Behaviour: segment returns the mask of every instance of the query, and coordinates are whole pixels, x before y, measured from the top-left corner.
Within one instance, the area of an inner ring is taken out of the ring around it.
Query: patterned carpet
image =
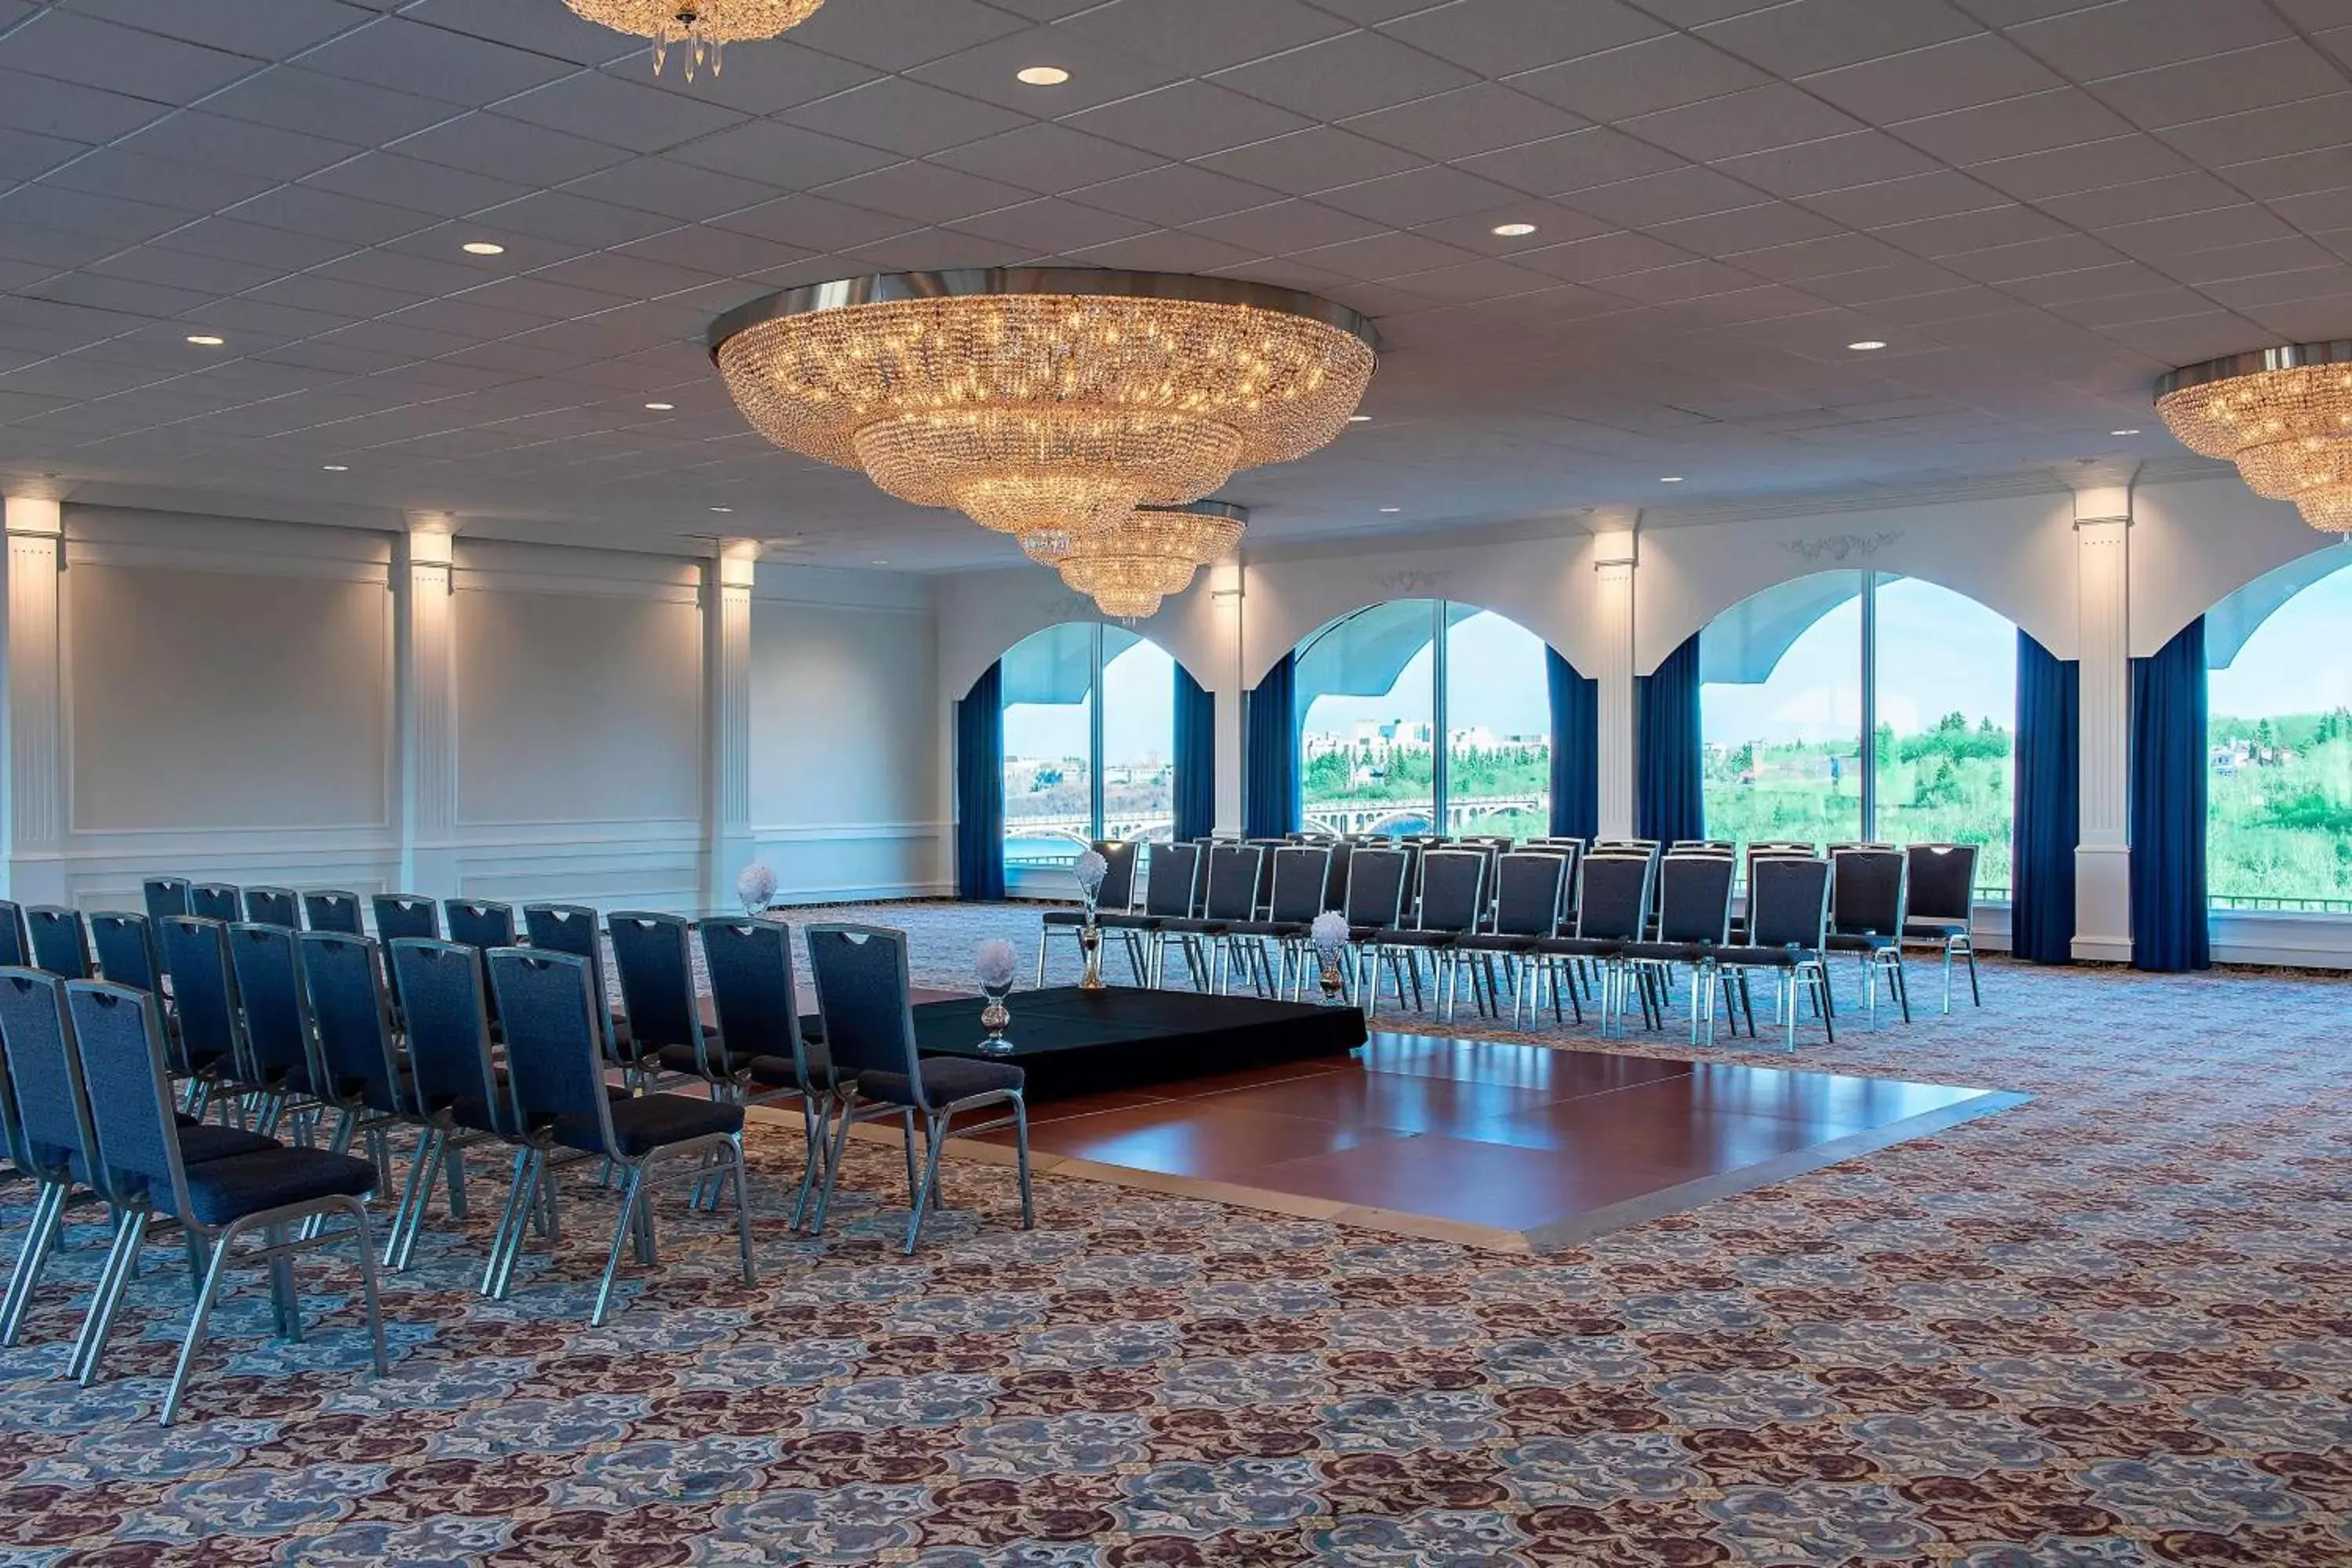
[[[178,1427],[152,1422],[188,1300],[181,1266],[155,1248],[97,1391],[54,1382],[79,1304],[55,1289],[0,1372],[0,1563],[921,1563],[938,1568],[1295,1564],[1891,1565],[2352,1564],[2352,1073],[2344,981],[2240,973],[2173,978],[1991,964],[1986,1007],[1805,1047],[1801,1064],[2028,1090],[2031,1105],[1536,1262],[1042,1177],[1037,1230],[1022,1234],[1010,1171],[958,1163],[934,1244],[909,1261],[887,1246],[906,1197],[894,1154],[855,1152],[844,1227],[823,1246],[784,1232],[795,1151],[780,1131],[758,1133],[761,1287],[741,1288],[723,1222],[663,1208],[664,1267],[626,1274],[625,1308],[601,1331],[583,1324],[614,1205],[582,1174],[568,1180],[561,1248],[534,1245],[506,1306],[471,1293],[496,1197],[478,1181],[470,1224],[439,1230],[387,1294],[394,1374],[367,1378],[352,1271],[332,1261],[303,1265],[313,1335],[299,1346],[268,1341],[266,1295],[248,1288],[225,1309]],[[1033,939],[1034,910],[919,906],[869,911],[914,933],[919,983],[962,984],[980,935]],[[66,1275],[88,1281],[103,1243],[78,1227]]]

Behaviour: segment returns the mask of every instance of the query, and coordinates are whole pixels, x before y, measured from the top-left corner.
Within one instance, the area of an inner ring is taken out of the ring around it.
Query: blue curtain
[[[1694,633],[1650,675],[1636,680],[1635,712],[1637,766],[1636,795],[1636,836],[1667,842],[1705,837],[1701,726],[1699,637]]]
[[[1279,838],[1298,828],[1300,810],[1297,718],[1296,703],[1296,652],[1286,654],[1245,697],[1244,834],[1249,837]]]
[[[1546,651],[1551,737],[1549,833],[1555,837],[1591,837],[1599,834],[1598,774],[1598,681],[1583,678],[1566,658],[1548,646]]]
[[[1207,837],[1213,831],[1215,812],[1215,698],[1201,686],[1179,662],[1173,665],[1174,702],[1173,838],[1180,842]]]
[[[2042,963],[2069,963],[2076,921],[2075,849],[2079,841],[2080,665],[2057,658],[2021,627],[2018,637],[2011,950],[2015,956]]]
[[[2210,965],[2207,880],[2207,672],[2204,624],[2200,616],[2151,658],[2132,659],[2129,796],[2130,902],[2134,968],[2164,972],[2208,969]]]
[[[1002,663],[992,663],[955,706],[956,756],[955,761],[957,884],[959,898],[967,900],[1002,900],[1005,896]]]

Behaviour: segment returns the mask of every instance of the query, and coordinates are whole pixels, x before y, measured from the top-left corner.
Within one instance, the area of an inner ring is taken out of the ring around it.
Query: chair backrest
[[[513,907],[502,902],[462,900],[454,898],[445,900],[444,909],[449,940],[486,952],[493,948],[516,945],[517,931]]]
[[[438,905],[428,896],[404,893],[381,893],[371,898],[377,940],[387,946],[394,941],[412,938],[439,941],[443,935]]]
[[[700,1047],[703,1035],[692,972],[690,923],[677,916],[650,911],[614,911],[606,921],[633,1049],[645,1056],[667,1047]]]
[[[1826,858],[1766,855],[1751,861],[1748,941],[1750,945],[1769,948],[1793,947],[1817,952],[1824,944],[1827,929],[1832,867]]]
[[[614,1150],[604,1074],[604,1057],[594,1018],[602,999],[591,1000],[589,966],[579,955],[502,946],[486,955],[497,1015],[503,1020],[507,1065],[516,1103],[528,1125],[560,1118],[599,1130],[598,1148]]]
[[[1354,842],[1342,838],[1331,840],[1325,888],[1318,910],[1343,909],[1351,874],[1352,858],[1358,847]]]
[[[225,925],[236,923],[244,918],[241,890],[235,885],[217,883],[194,884],[189,888],[187,913],[201,918],[214,920]]]
[[[1874,847],[1838,847],[1830,857],[1832,868],[1832,912],[1833,928],[1839,934],[1898,936],[1906,920],[1907,858],[1899,848]]]
[[[1203,910],[1206,919],[1223,921],[1247,921],[1255,916],[1265,850],[1260,847],[1247,844],[1219,843],[1210,849]]]
[[[1190,843],[1173,843],[1154,847],[1147,876],[1145,912],[1153,917],[1180,919],[1192,917],[1198,908],[1203,859],[1199,845]]]
[[[303,893],[301,900],[306,926],[309,931],[358,936],[365,935],[361,902],[356,893],[337,889],[321,889]]]
[[[186,1188],[164,1059],[159,1003],[151,994],[99,982],[68,982],[68,1015],[87,1093],[97,1157],[110,1197],[125,1205],[144,1204],[184,1218],[187,1215]]]
[[[1403,849],[1360,848],[1351,855],[1343,914],[1350,927],[1394,928],[1401,920],[1406,895],[1406,879],[1413,858]]]
[[[805,937],[826,1050],[835,1072],[845,1079],[869,1071],[903,1074],[919,1083],[905,933],[890,929],[856,924],[826,923],[808,926]],[[1155,848],[1151,881],[1158,887],[1160,859],[1180,845]]]
[[[396,1110],[406,1110],[379,952],[372,938],[334,931],[314,931],[299,934],[297,950],[324,1074],[321,1096],[342,1103],[376,1099]],[[380,1087],[373,1098],[366,1091],[371,1085]]]
[[[243,1012],[248,1059],[267,1079],[300,1072],[314,1083],[319,1076],[292,929],[273,923],[241,922],[228,928],[228,942],[237,992]]]
[[[525,905],[520,911],[527,941],[533,949],[569,952],[589,961],[592,990],[607,1003],[600,1014],[600,1027],[608,1054],[618,1059],[607,985],[599,914],[592,906],[541,903]]]
[[[508,1097],[499,1092],[495,1078],[480,955],[472,948],[434,938],[397,938],[388,944],[388,971],[404,1003],[407,1053],[416,1104],[430,1113],[462,1108],[470,1126],[502,1131],[513,1128]]]
[[[1979,846],[1972,844],[1945,843],[1915,843],[1906,847],[1908,892],[1906,913],[1909,917],[1967,922],[1972,920]]]
[[[1327,907],[1326,893],[1330,850],[1327,846],[1288,846],[1276,851],[1268,916],[1272,921],[1292,923],[1309,922]]]
[[[47,972],[23,966],[0,967],[0,1057],[5,1057],[5,1082],[13,1114],[8,1130],[10,1156],[19,1168],[55,1179],[73,1178],[77,1159],[84,1174],[97,1170],[90,1111],[68,1016],[66,981]]]
[[[247,922],[278,925],[289,929],[299,929],[300,900],[292,889],[274,886],[248,886],[244,890],[245,918]]]
[[[1721,945],[1727,941],[1736,863],[1730,852],[1678,852],[1667,854],[1661,865],[1659,940],[1666,942]]]
[[[179,1047],[182,1065],[192,1071],[226,1064],[242,1071],[244,1060],[236,988],[229,956],[226,923],[203,917],[182,915],[166,917],[159,931],[159,948],[173,983],[173,1011],[179,1025]]]
[[[1092,847],[1106,858],[1106,872],[1097,894],[1097,908],[1099,912],[1124,912],[1130,910],[1133,904],[1139,843],[1133,840],[1099,840]]]
[[[6,966],[35,967],[22,906],[14,901],[0,900],[0,961]]]
[[[166,916],[190,913],[190,882],[184,878],[159,877],[145,879],[142,883],[143,908],[151,923],[159,924]]]
[[[152,992],[159,988],[161,969],[153,931],[146,915],[126,911],[100,911],[89,918],[89,935],[99,970],[108,982]]]
[[[716,1046],[706,1037],[717,1064],[728,1071],[761,1055],[791,1061],[803,1088],[808,1085],[790,926],[775,921],[720,919],[698,923],[718,1026]]]
[[[1559,853],[1523,851],[1503,855],[1497,863],[1497,890],[1494,929],[1500,935],[1549,938],[1558,932],[1570,858]]]
[[[42,968],[67,979],[88,979],[92,972],[86,930],[79,910],[58,906],[32,906],[24,910],[34,967]]]
[[[1424,931],[1467,932],[1475,929],[1485,912],[1487,856],[1482,849],[1432,849],[1423,853],[1422,892],[1418,926]]]
[[[1608,941],[1637,941],[1643,936],[1655,863],[1646,852],[1606,852],[1598,850],[1583,858],[1580,868],[1576,933],[1580,937]]]

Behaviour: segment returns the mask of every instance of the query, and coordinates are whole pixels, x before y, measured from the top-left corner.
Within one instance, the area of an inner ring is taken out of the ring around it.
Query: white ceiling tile
[[[310,177],[303,184],[365,200],[447,216],[455,216],[512,201],[530,194],[530,186],[446,168],[392,153],[378,152],[365,154]]]
[[[2076,80],[2085,81],[2226,52],[2289,37],[2289,28],[2266,5],[2212,5],[2210,0],[2116,0],[2107,4],[2018,26],[2010,35],[2017,44]]]
[[[1979,25],[1942,0],[1790,0],[1780,5],[1700,27],[1699,36],[1768,70],[1790,78],[1944,42],[1979,31]]]
[[[224,51],[54,8],[37,12],[22,25],[0,36],[0,66],[163,103],[187,103],[256,69],[260,62],[252,57]]]
[[[2218,247],[2158,259],[2158,268],[2182,282],[2200,287],[2225,280],[2262,276],[2282,271],[2326,265],[2336,258],[2325,247],[2304,236],[2267,238],[2239,245]]]
[[[1351,184],[1423,166],[1422,160],[1408,153],[1335,127],[1322,126],[1198,159],[1200,166],[1286,194],[1301,195]]]
[[[1507,77],[1509,86],[1592,121],[1612,121],[1708,99],[1762,85],[1770,79],[1765,73],[1685,33],[1663,37]]]
[[[1814,239],[1734,253],[1732,258],[1744,271],[1780,281],[1798,281],[1909,260],[1904,253],[1876,238],[1847,231]]]
[[[244,297],[250,302],[315,311],[349,321],[383,315],[420,301],[425,292],[372,287],[334,279],[317,273],[294,274],[253,289]]]
[[[171,163],[113,148],[99,148],[49,173],[43,183],[56,187],[152,204],[191,213],[205,213],[236,205],[271,188],[272,181],[226,171]]]
[[[400,154],[448,167],[535,186],[555,185],[625,161],[627,153],[612,145],[479,111],[402,139],[394,147]]]
[[[656,299],[721,281],[715,271],[670,261],[614,252],[606,252],[572,258],[536,271],[531,275],[563,284],[637,300]],[[403,276],[396,270],[384,275],[389,285],[398,287]],[[783,248],[794,257],[806,253],[787,245]]]
[[[1189,74],[1163,58],[1105,47],[1074,28],[1039,26],[1014,32],[918,67],[906,74],[921,82],[1040,120],[1057,118],[1169,84]],[[1033,66],[1052,66],[1070,73],[1066,82],[1042,86],[1020,81],[1018,72]]]
[[[740,124],[746,117],[738,112],[602,72],[583,70],[499,103],[499,113],[542,127],[646,153],[654,153]]]
[[[1036,122],[962,146],[941,150],[932,161],[1033,191],[1044,192],[1095,184],[1157,165],[1160,157],[1062,124]]]
[[[1396,227],[1410,227],[1492,207],[1510,200],[1512,191],[1454,168],[1433,165],[1319,194],[1319,203]]]
[[[717,76],[703,71],[689,84],[675,67],[656,76],[645,53],[607,66],[605,72],[645,84],[663,92],[755,115],[767,115],[851,88],[879,74],[870,68],[794,43],[791,37],[727,52],[724,70]]]
[[[1935,161],[1880,131],[1864,132],[1717,160],[1713,165],[1718,172],[1780,197],[1794,198],[1910,177],[1937,170]]]
[[[457,116],[457,107],[445,101],[338,79],[287,66],[277,66],[204,100],[205,111],[334,140],[376,146]]]
[[[1945,268],[1972,280],[1998,285],[2008,281],[2115,264],[2123,258],[2116,249],[2086,235],[2061,234],[2022,243],[1947,255],[1938,258]]]
[[[2045,197],[2039,204],[2043,211],[2077,226],[2095,229],[2222,207],[2243,206],[2243,195],[2224,182],[2202,172],[2191,171],[2143,181],[2115,184],[2066,195]]]
[[[586,176],[563,187],[564,192],[686,221],[700,221],[761,205],[778,196],[777,188],[734,175],[657,157],[640,157]]]
[[[1547,65],[1656,37],[1667,31],[1659,22],[1619,0],[1454,0],[1385,25],[1384,32],[1484,76],[1496,77]]]
[[[1877,227],[1877,237],[1916,255],[1937,258],[2063,237],[2071,233],[2064,225],[2032,208],[2013,204],[2003,205]]]
[[[1075,129],[1174,159],[1190,159],[1309,127],[1309,119],[1205,82],[1187,81],[1070,117],[1066,122]]]
[[[572,63],[400,17],[386,15],[302,54],[303,68],[338,79],[361,81],[395,91],[466,105],[484,103],[542,85],[577,68]]]
[[[1437,161],[1452,161],[1498,149],[1538,142],[1583,128],[1581,118],[1496,83],[1484,82],[1347,121],[1347,129]]]
[[[47,184],[24,185],[0,195],[0,233],[18,224],[36,228],[50,228],[128,242],[141,242],[188,223],[187,214],[146,204],[79,193]]]
[[[2268,209],[2298,230],[2315,236],[2338,234],[2347,225],[2347,216],[2352,216],[2352,205],[2347,205],[2347,194],[2340,190],[2271,199],[2267,204]]]
[[[1502,205],[1416,226],[1412,232],[1485,255],[1507,258],[1523,252],[1615,231],[1615,226],[1553,202],[1518,196]],[[1524,223],[1537,226],[1532,235],[1503,236],[1493,232],[1497,225]]]
[[[2010,42],[1990,33],[1975,33],[1948,42],[1882,57],[1801,79],[1802,88],[1877,124],[1994,102],[2063,87],[2062,79]]]
[[[793,42],[881,71],[898,72],[1021,29],[1024,22],[1008,13],[971,0],[863,0],[857,5],[830,4],[794,29]]]
[[[163,247],[264,265],[278,264],[289,270],[317,265],[359,247],[353,242],[270,228],[222,216],[211,216],[160,235],[154,243]]]
[[[1265,255],[1276,255],[1368,237],[1385,231],[1385,226],[1307,201],[1287,200],[1221,216],[1186,226],[1190,231]]]
[[[1712,170],[1691,166],[1659,174],[1571,193],[1570,203],[1574,208],[1626,226],[1649,226],[1751,205],[1765,198],[1760,193]]]
[[[1171,164],[1129,176],[1081,188],[1072,194],[1076,200],[1132,216],[1154,218],[1169,224],[1188,226],[1228,213],[1271,204],[1280,194],[1194,166]]]
[[[671,230],[614,248],[604,254],[644,259],[725,275],[744,276],[803,258],[796,247],[709,226],[689,226]]]
[[[2086,93],[2071,88],[1899,122],[1891,127],[1893,133],[1949,163],[1964,165],[2006,158],[2128,134],[2133,127]]]
[[[789,189],[804,189],[887,166],[898,161],[894,154],[772,121],[757,121],[684,146],[668,155],[677,161]]]
[[[1515,265],[1568,281],[1585,282],[1612,279],[1634,272],[1680,265],[1695,258],[1686,251],[1648,235],[1621,232],[1525,252],[1514,257]]]
[[[2245,205],[2189,211],[2145,221],[2101,227],[2097,237],[2127,254],[2141,258],[2168,258],[2201,251],[2295,237],[2291,226],[2263,206]]]
[[[197,5],[186,0],[67,0],[60,9],[102,18],[141,30],[258,58],[278,59],[367,20],[367,13],[328,0],[271,0],[266,5]]]
[[[414,0],[400,10],[409,19],[583,65],[597,65],[643,49],[645,43],[585,20],[564,5],[514,5],[507,0]],[[136,0],[141,4],[174,5],[181,0]],[[742,59],[772,52],[742,50]],[[738,60],[730,58],[728,65],[731,73]]]
[[[92,264],[87,270],[100,276],[123,278],[202,290],[210,295],[236,294],[270,284],[286,271],[277,265],[260,265],[148,247],[123,250]]]
[[[1112,0],[1058,24],[1052,30],[1154,62],[1181,75],[1200,76],[1301,47],[1348,31],[1349,25],[1298,0],[1195,0],[1182,7],[1171,7],[1158,0]]]
[[[677,226],[677,219],[562,191],[544,191],[515,203],[479,214],[475,221],[508,236],[521,235],[559,241],[582,249],[601,249],[619,246]]]
[[[1024,118],[1007,110],[898,77],[889,77],[788,111],[780,117],[787,122],[849,141],[915,157],[992,136],[1022,126]]]
[[[156,283],[84,271],[60,274],[18,291],[20,298],[52,300],[142,316],[170,318],[201,308],[211,301],[205,293]]]
[[[1372,32],[1359,31],[1216,74],[1215,83],[1286,110],[1324,121],[1336,121],[1468,84],[1475,79],[1469,72]]]
[[[229,209],[225,216],[258,226],[345,241],[353,246],[382,244],[436,225],[436,216],[383,204],[368,202],[305,185],[285,185]]]
[[[1084,265],[1160,271],[1205,273],[1248,264],[1256,258],[1247,251],[1190,230],[1164,229],[1072,252],[1071,258]]]
[[[1695,260],[1666,267],[1648,269],[1607,279],[1603,284],[1607,290],[1643,303],[1660,304],[1744,290],[1757,286],[1757,279],[1722,263],[1709,260]]]
[[[1390,284],[1401,291],[1440,303],[1475,303],[1508,299],[1557,287],[1556,279],[1516,267],[1500,258],[1484,258],[1391,278]]]
[[[0,179],[25,181],[36,179],[50,169],[90,151],[86,145],[62,139],[0,127]]]
[[[2231,164],[2221,169],[2221,177],[2251,197],[2266,201],[2352,188],[2352,143],[2342,146]]]
[[[1789,202],[1772,202],[1650,226],[1647,231],[1701,257],[1732,257],[1740,252],[1790,245],[1846,233],[1836,222],[1809,209]]]
[[[1859,121],[1785,83],[1773,83],[1696,103],[1619,121],[1622,131],[1700,163],[1859,132],[1864,129]]]
[[[1593,128],[1541,142],[1460,160],[1455,166],[1534,195],[1558,195],[1640,177],[1664,174],[1686,165],[1673,154],[1607,128]]]
[[[926,270],[956,268],[1009,266],[1034,258],[1032,247],[982,238],[952,229],[932,227],[912,230],[859,248],[842,258],[835,258],[831,269],[837,274],[877,270]]]
[[[121,151],[190,164],[227,170],[278,181],[295,180],[356,155],[362,149],[346,142],[191,110],[182,110],[135,133],[117,144]]]
[[[819,193],[827,198],[924,224],[940,224],[1017,204],[1029,198],[1030,193],[934,163],[909,162],[824,186]]]
[[[1296,258],[1306,264],[1357,279],[1381,279],[1445,266],[1458,265],[1480,259],[1475,253],[1420,236],[1391,232],[1300,251]]]
[[[1970,175],[2011,197],[2025,201],[2041,201],[2111,184],[2137,183],[2189,170],[2189,161],[2151,136],[2137,134],[1971,165]]]
[[[950,226],[963,232],[1028,249],[1030,254],[1041,256],[1102,245],[1151,232],[1155,226],[1094,207],[1052,198],[1041,198],[959,220]]]
[[[59,81],[18,70],[0,69],[0,126],[95,145],[126,134],[169,111],[166,106],[87,86]]]
[[[2298,39],[2181,63],[2100,82],[2092,89],[2105,101],[2142,127],[2155,129],[2341,93],[2346,80],[2340,67]]]
[[[2209,167],[2343,145],[2347,142],[2347,126],[2352,126],[2352,91],[2167,128],[2160,139],[2187,156]]]
[[[908,220],[801,193],[716,218],[715,226],[814,252],[844,250],[875,242],[919,226]]]

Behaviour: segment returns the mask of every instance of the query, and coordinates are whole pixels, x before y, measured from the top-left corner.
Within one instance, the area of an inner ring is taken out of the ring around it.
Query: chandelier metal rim
[[[707,345],[714,363],[729,340],[762,322],[863,305],[934,299],[1035,296],[1129,298],[1248,307],[1313,321],[1351,335],[1377,354],[1382,344],[1371,320],[1352,309],[1311,293],[1250,280],[1189,274],[1088,268],[953,268],[950,269],[862,275],[790,288],[756,299],[715,319],[708,331]]]
[[[1213,499],[1185,503],[1140,505],[1136,509],[1139,512],[1172,514],[1232,521],[1246,527],[1250,515],[1249,507]]]
[[[2291,344],[2244,352],[2177,368],[2157,378],[2152,397],[2158,401],[2176,392],[2251,375],[2338,363],[2352,363],[2352,338]]]

